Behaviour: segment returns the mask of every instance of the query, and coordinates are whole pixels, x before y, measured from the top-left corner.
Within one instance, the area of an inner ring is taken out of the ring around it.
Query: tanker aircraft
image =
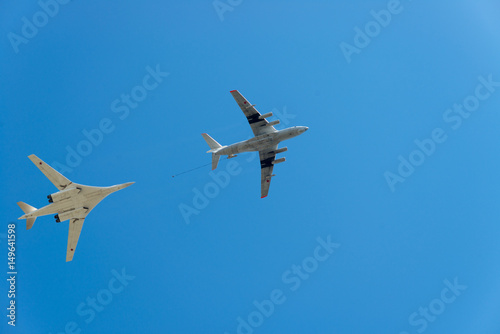
[[[130,186],[133,182],[107,187],[96,187],[83,185],[72,182],[62,175],[36,156],[33,154],[28,157],[41,171],[60,191],[47,196],[49,204],[43,208],[37,209],[23,202],[17,203],[25,214],[18,219],[27,219],[27,230],[31,229],[37,217],[56,213],[55,218],[56,223],[70,219],[67,248],[66,261],[72,261],[74,254],[85,218],[96,205],[107,196],[114,192]]]
[[[262,115],[255,109],[255,105],[250,104],[246,98],[236,90],[229,91],[243,112],[247,119],[254,134],[253,138],[227,146],[222,146],[206,133],[201,134],[211,149],[206,153],[212,153],[212,170],[216,169],[221,155],[226,155],[230,158],[236,157],[236,154],[255,151],[259,152],[261,167],[261,198],[268,196],[271,178],[276,174],[272,174],[274,165],[285,161],[285,157],[275,159],[277,154],[287,151],[287,147],[278,149],[278,144],[282,141],[298,136],[309,129],[305,126],[296,126],[281,130],[277,130],[273,127],[281,122],[277,120],[269,122],[265,119],[272,116],[272,112]]]

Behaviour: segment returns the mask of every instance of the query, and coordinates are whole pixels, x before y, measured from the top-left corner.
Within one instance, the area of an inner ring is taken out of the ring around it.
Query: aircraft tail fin
[[[17,202],[18,206],[22,209],[25,214],[27,214],[37,210],[36,208],[27,204],[23,202]],[[33,218],[27,218],[26,227],[27,230],[31,229],[36,219],[36,217],[31,217]]]
[[[217,168],[220,157],[220,155],[215,154],[217,153],[212,153],[212,170],[215,170]]]
[[[210,150],[206,152],[209,153],[213,153],[217,151],[218,149],[222,148],[222,145],[221,145],[210,136],[208,134],[204,133],[202,135],[205,140],[206,141],[210,148]]]

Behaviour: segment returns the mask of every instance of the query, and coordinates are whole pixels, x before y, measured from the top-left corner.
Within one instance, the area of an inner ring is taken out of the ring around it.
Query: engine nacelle
[[[67,189],[47,196],[48,200],[50,203],[57,202],[69,198],[74,195],[78,194],[81,190],[80,188],[70,188],[72,189]]]
[[[263,119],[273,116],[273,113],[271,112],[264,114],[260,116],[259,115],[259,119]]]
[[[267,126],[273,126],[279,124],[280,122],[279,120],[275,120],[275,121],[270,122],[265,125]]]
[[[283,148],[278,149],[273,152],[276,154],[281,153],[287,151],[287,147],[283,147]]]
[[[272,162],[273,165],[287,161],[286,160],[286,159],[284,156],[283,158],[277,159]]]
[[[63,212],[63,213],[56,214],[54,217],[57,223],[73,218],[84,218],[87,212],[88,212],[88,208],[86,207],[82,207],[80,208],[79,208]]]

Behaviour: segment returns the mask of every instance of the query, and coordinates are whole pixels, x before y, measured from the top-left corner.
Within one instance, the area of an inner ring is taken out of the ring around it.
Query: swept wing
[[[35,155],[33,154],[27,157],[42,171],[42,172],[59,190],[63,190],[72,183],[72,182],[65,177],[43,161]]]
[[[261,114],[255,109],[254,105],[251,105],[249,101],[237,90],[230,91],[230,92],[245,115],[248,121],[255,136],[269,133],[276,132],[276,130],[273,126],[269,126],[267,120],[263,118],[260,118]]]
[[[71,220],[70,218],[69,228],[67,248],[66,262],[72,261],[77,245],[82,228],[85,218],[72,218]]]
[[[275,152],[277,148],[277,145],[265,151],[259,151],[259,154],[261,166],[261,198],[265,198],[268,194],[274,166],[273,162],[274,162],[276,156]]]

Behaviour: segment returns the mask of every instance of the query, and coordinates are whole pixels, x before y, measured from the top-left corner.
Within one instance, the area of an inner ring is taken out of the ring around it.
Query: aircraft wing
[[[60,190],[62,190],[72,183],[72,182],[51,167],[35,155],[33,154],[27,157],[42,171],[42,173]]]
[[[260,119],[261,114],[254,108],[254,105],[251,105],[249,101],[244,97],[236,90],[230,91],[230,92],[245,115],[248,121],[255,136],[256,136],[268,133],[276,132],[276,129],[272,126],[267,125],[269,122],[265,119]]]
[[[259,151],[260,162],[261,164],[261,198],[265,198],[268,194],[274,166],[273,161],[275,160],[276,154],[275,152],[278,146],[277,145],[265,151]]]
[[[70,218],[69,229],[67,249],[66,262],[72,261],[77,245],[82,228],[85,218],[72,218],[71,220]]]

